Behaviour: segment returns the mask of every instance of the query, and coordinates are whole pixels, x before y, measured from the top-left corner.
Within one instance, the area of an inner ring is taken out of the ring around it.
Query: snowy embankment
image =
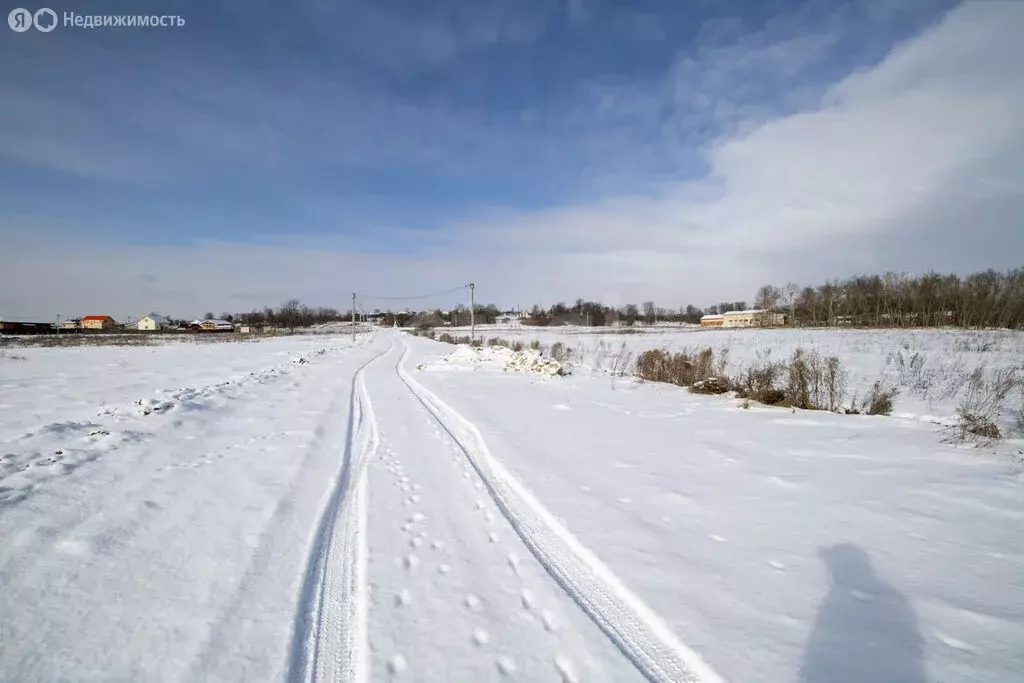
[[[726,373],[735,375],[757,362],[786,360],[799,348],[839,358],[848,375],[848,392],[851,398],[864,398],[876,381],[898,388],[893,415],[946,425],[955,422],[959,404],[968,392],[971,373],[980,368],[986,379],[998,372],[1018,368],[1019,376],[1024,378],[1024,331],[937,329],[848,329],[832,328],[722,329],[666,327],[603,328],[559,327],[554,328],[479,326],[476,335],[485,340],[496,337],[525,344],[535,341],[546,351],[559,342],[571,356],[564,363],[575,373],[630,374],[637,357],[646,350],[663,349],[674,352],[711,347],[716,359],[727,355]],[[1016,417],[1024,414],[1024,381],[1008,396],[999,424],[1005,434],[1024,437]],[[464,333],[464,329],[437,328],[437,332]]]
[[[1024,519],[1024,483],[1015,462],[989,452],[941,445],[934,426],[915,420],[840,415],[756,406],[744,411],[734,401],[692,394],[674,387],[583,374],[539,380],[498,370],[469,373],[434,371],[411,371],[413,376],[477,426],[491,453],[562,521],[566,528],[597,555],[727,681],[822,681],[841,671],[845,680],[901,680],[940,683],[1017,680],[1024,667],[1024,591],[1024,551],[1017,528]],[[410,338],[418,363],[450,353],[450,346]]]
[[[251,343],[128,348],[23,349],[25,360],[1,362],[0,511],[0,680],[280,680],[293,661],[291,643],[301,582],[309,570],[307,555],[348,436],[350,395],[355,369],[381,351],[363,336],[353,349],[348,337],[291,337]]]

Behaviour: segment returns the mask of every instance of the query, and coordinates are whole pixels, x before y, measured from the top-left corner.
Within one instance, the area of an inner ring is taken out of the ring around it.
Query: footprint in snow
[[[477,628],[473,630],[472,637],[473,642],[478,646],[487,645],[490,641],[490,637],[487,631],[481,628]]]
[[[443,541],[437,540],[436,540],[431,543],[431,547],[435,550],[439,550],[444,548],[444,544]]]
[[[395,602],[396,606],[402,607],[406,607],[410,605],[412,600],[411,594],[408,589],[402,589],[399,594],[395,598]]]
[[[464,599],[464,605],[468,608],[475,611],[479,610],[481,607],[481,601],[476,595],[472,594],[467,594]]]
[[[405,567],[408,571],[414,571],[419,564],[420,560],[417,556],[413,554],[408,554],[404,559],[403,563]]]
[[[409,521],[414,523],[421,522],[425,520],[425,515],[419,512],[415,512],[410,518]]]
[[[554,632],[556,630],[556,626],[553,613],[545,609],[542,613],[542,623],[546,631],[550,632]]]
[[[396,674],[404,672],[407,667],[407,663],[404,657],[400,654],[396,654],[388,661],[387,665],[388,671],[392,674]]]
[[[570,661],[563,657],[560,656],[555,658],[555,666],[561,678],[562,683],[578,683],[578,679],[575,674],[574,670]]]
[[[712,540],[719,543],[724,543],[728,541],[729,540],[725,537],[717,535],[711,535],[710,538]]]
[[[509,565],[513,571],[517,576],[520,574],[519,567],[519,556],[515,553],[508,553],[507,560]]]
[[[446,564],[441,564],[438,568],[438,572],[442,574],[446,574],[450,572],[450,566]]]
[[[409,544],[411,547],[416,548],[420,547],[422,544],[422,538],[418,537],[413,537],[415,538],[410,539]]]
[[[784,563],[777,561],[771,560],[768,561],[768,565],[777,570],[784,570],[786,566]]]
[[[492,531],[491,530],[488,534],[489,541],[492,543],[497,543],[498,539],[498,536],[496,532]]]
[[[504,676],[512,676],[516,671],[516,664],[509,656],[500,656],[497,661],[497,666],[500,673]]]
[[[523,589],[521,592],[521,601],[524,609],[529,610],[533,608],[534,602],[534,597],[531,591],[527,589]]]

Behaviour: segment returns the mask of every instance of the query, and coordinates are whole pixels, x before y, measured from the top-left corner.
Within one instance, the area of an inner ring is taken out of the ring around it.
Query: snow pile
[[[458,345],[454,351],[432,362],[421,365],[419,369],[432,370],[498,370],[546,375],[551,376],[566,374],[561,364],[554,360],[542,357],[539,351],[531,349],[516,351],[501,346],[473,347],[466,345]]]

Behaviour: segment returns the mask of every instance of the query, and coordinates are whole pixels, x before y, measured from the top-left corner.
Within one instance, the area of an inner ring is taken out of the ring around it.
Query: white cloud
[[[620,303],[650,299],[669,305],[749,298],[762,282],[812,281],[862,270],[1013,267],[1024,249],[1018,218],[1023,213],[1024,81],[1014,66],[1024,64],[1024,46],[1013,29],[1024,24],[1024,5],[1012,2],[976,2],[958,7],[935,26],[893,50],[882,62],[828,87],[821,102],[790,115],[752,123],[704,147],[707,176],[672,183],[649,195],[611,197],[586,205],[536,212],[495,209],[437,233],[430,247],[409,255],[359,253],[338,243],[306,238],[299,247],[280,242],[262,247],[217,244],[108,250],[101,246],[32,247],[0,253],[0,285],[9,293],[18,282],[33,282],[33,288],[19,288],[26,307],[70,313],[94,308],[100,300],[113,311],[161,309],[182,315],[251,307],[251,296],[273,304],[290,296],[343,307],[352,288],[385,294],[432,291],[474,278],[483,301],[527,306],[582,295]],[[130,282],[142,273],[155,276],[148,293]],[[181,263],[188,263],[189,278],[179,277]]]

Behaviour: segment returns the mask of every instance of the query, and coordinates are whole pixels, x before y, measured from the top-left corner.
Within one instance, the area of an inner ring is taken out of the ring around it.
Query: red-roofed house
[[[116,326],[116,322],[110,315],[90,315],[80,318],[80,327],[83,329],[101,330],[114,329]]]

